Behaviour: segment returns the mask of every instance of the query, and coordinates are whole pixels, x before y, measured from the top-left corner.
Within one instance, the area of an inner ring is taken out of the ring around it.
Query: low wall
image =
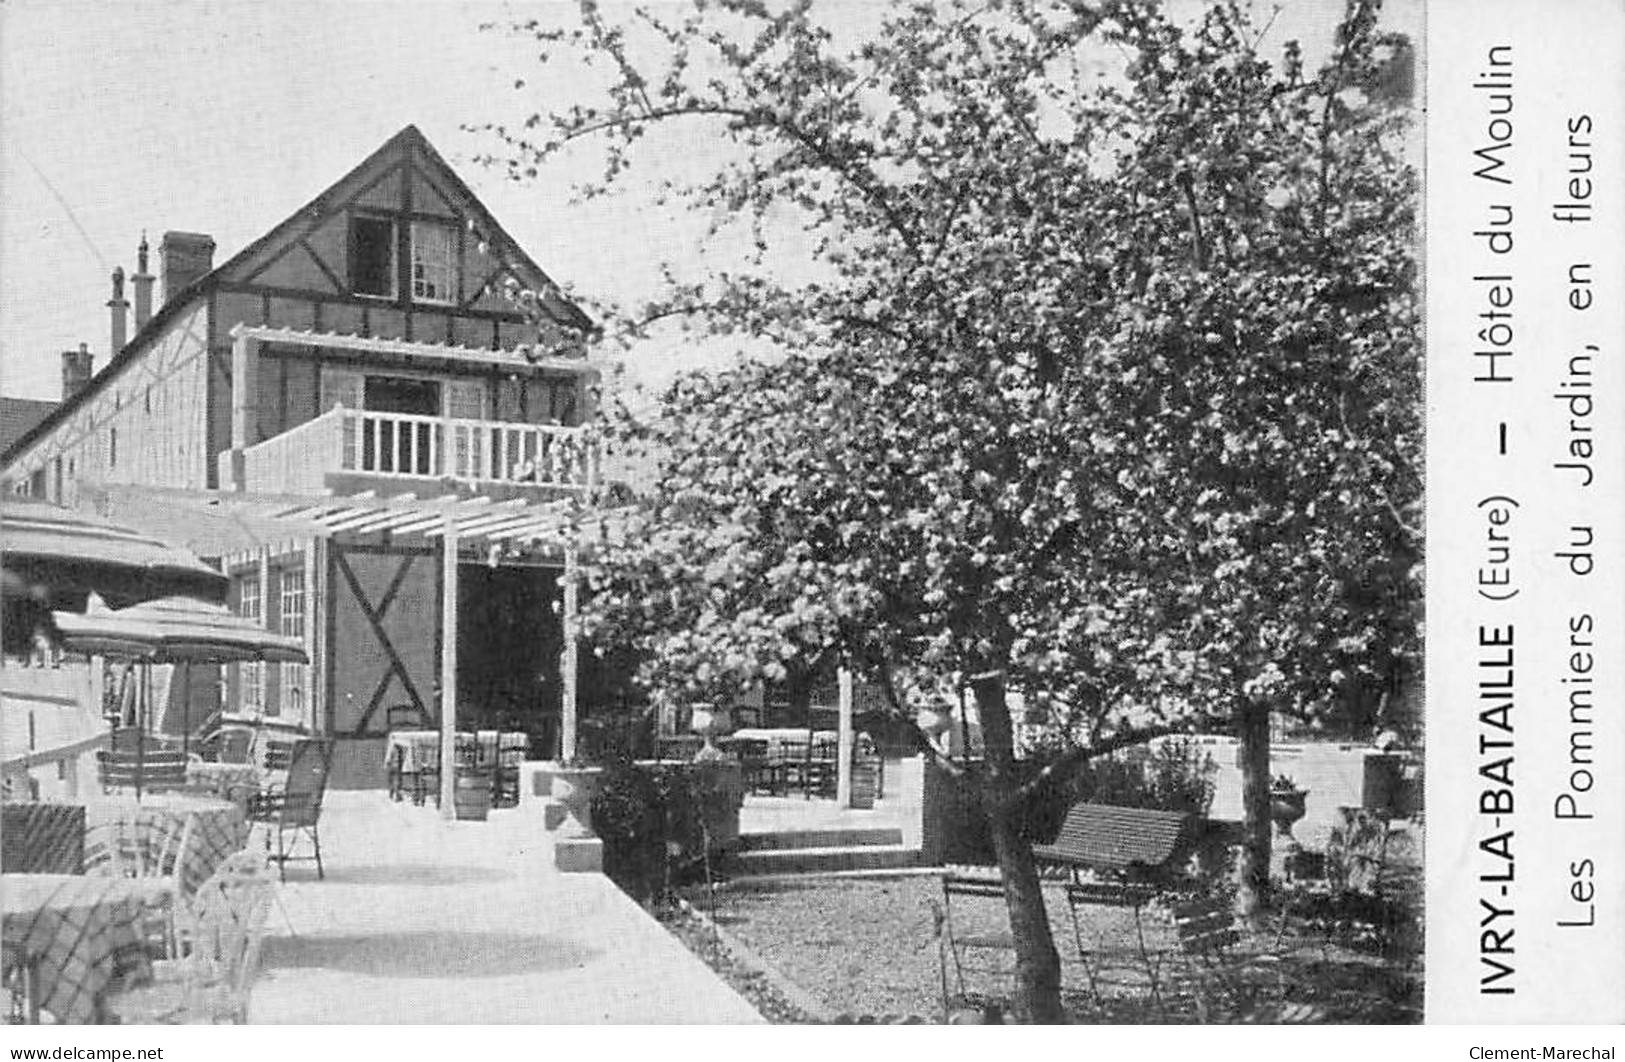
[[[1375,807],[1387,805],[1396,798],[1390,787],[1399,765],[1398,758],[1364,745],[1321,742],[1271,745],[1271,776],[1287,775],[1301,788],[1307,790],[1305,818],[1292,829],[1299,842],[1312,849],[1324,848],[1333,827],[1341,822],[1339,809],[1346,806]],[[1242,774],[1238,760],[1238,745],[1231,739],[1210,739],[1206,742],[1218,768],[1215,797],[1209,817],[1236,822],[1242,819],[1241,786]]]

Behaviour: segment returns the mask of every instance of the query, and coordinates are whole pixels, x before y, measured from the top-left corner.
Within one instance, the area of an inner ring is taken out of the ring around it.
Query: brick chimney
[[[210,235],[170,231],[165,233],[160,243],[160,263],[164,303],[168,304],[187,286],[211,270],[215,244]]]
[[[135,329],[138,333],[151,317],[153,284],[155,279],[149,272],[149,247],[144,231],[138,249],[138,270],[130,278],[134,289]]]
[[[112,297],[106,304],[110,312],[110,355],[116,355],[126,345],[129,303],[124,296],[124,287],[125,275],[122,267],[115,267],[111,275],[112,283]]]
[[[93,374],[93,356],[88,350],[87,344],[81,343],[78,351],[66,351],[62,353],[62,400],[66,402],[87,385]]]

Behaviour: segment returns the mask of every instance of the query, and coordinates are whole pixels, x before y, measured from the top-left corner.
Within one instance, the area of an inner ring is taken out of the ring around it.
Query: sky
[[[513,120],[580,95],[566,67],[537,64],[535,44],[478,25],[538,14],[551,20],[568,14],[568,4],[446,0],[253,3],[217,0],[5,0],[0,5],[0,394],[43,399],[60,397],[60,352],[87,342],[100,369],[108,356],[110,274],[115,265],[132,274],[143,230],[155,251],[164,230],[204,232],[215,238],[217,265],[298,209],[409,123],[417,125],[514,237],[554,279],[601,301],[635,303],[657,291],[662,260],[690,272],[728,253],[703,247],[705,219],[654,206],[636,183],[621,197],[572,204],[571,184],[595,175],[587,158],[567,159],[530,182],[516,183],[472,160],[498,145],[462,126]],[[656,386],[679,369],[727,361],[733,350],[665,340],[628,354],[628,379]],[[1269,32],[1272,39],[1302,38],[1311,57],[1322,47],[1341,0],[1284,0]],[[649,160],[644,173],[704,164],[710,147],[699,142]],[[865,0],[826,0],[836,11],[863,18]]]

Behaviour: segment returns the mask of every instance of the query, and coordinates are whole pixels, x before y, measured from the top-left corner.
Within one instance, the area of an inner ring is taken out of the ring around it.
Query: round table
[[[103,993],[116,981],[139,983],[150,978],[151,964],[144,947],[144,921],[151,908],[150,890],[145,882],[120,878],[50,874],[0,874],[0,905],[3,909],[3,937],[10,961],[21,961],[34,971],[36,1004],[64,1023],[90,1023],[99,1019]]]
[[[178,875],[182,895],[192,896],[226,858],[247,846],[249,827],[244,809],[230,801],[182,793],[147,794],[140,801],[115,797],[86,802],[85,866],[89,872],[107,864],[113,856],[105,848],[113,827],[120,822],[130,824],[146,850],[161,850],[171,837],[177,837],[190,819],[193,827]]]

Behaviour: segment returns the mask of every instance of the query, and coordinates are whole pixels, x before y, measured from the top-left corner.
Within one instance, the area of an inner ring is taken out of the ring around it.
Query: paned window
[[[446,303],[454,299],[454,264],[455,242],[452,230],[447,226],[430,223],[413,223],[411,231],[412,270],[412,296],[413,300]]]
[[[240,708],[246,712],[263,710],[265,699],[264,665],[256,662],[250,663],[245,662],[239,665],[241,693],[240,698]],[[263,607],[260,582],[258,574],[242,576],[239,585],[238,615],[259,624],[263,619]]]
[[[280,575],[279,620],[280,634],[301,639],[305,636],[305,579],[303,569],[282,569]],[[307,665],[296,663],[280,664],[280,693],[281,706],[287,714],[303,720],[305,711],[307,682]]]

